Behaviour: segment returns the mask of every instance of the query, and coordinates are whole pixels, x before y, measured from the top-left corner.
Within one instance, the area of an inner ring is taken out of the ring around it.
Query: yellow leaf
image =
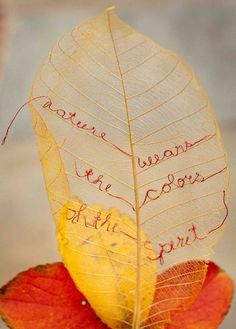
[[[58,226],[58,232],[57,236],[63,261],[70,273],[75,283],[86,296],[102,321],[106,322],[112,328],[129,327],[132,322],[136,297],[135,297],[137,265],[136,258],[137,249],[136,228],[134,223],[128,216],[121,214],[115,209],[110,209],[106,211],[101,206],[87,206],[78,199],[76,199],[67,203],[64,208]],[[149,313],[149,306],[152,302],[154,295],[156,279],[156,266],[154,262],[149,261],[147,265],[141,267],[140,275],[141,277],[141,285],[140,289],[145,292],[140,302],[142,308],[147,310],[142,315],[142,319],[147,318]],[[153,252],[142,247],[141,252],[141,263],[146,263],[147,256],[153,256]],[[141,235],[141,241],[144,242],[147,238],[142,230]]]
[[[134,30],[115,15],[114,9],[110,8],[95,18],[69,32],[54,46],[38,72],[31,91],[31,99],[39,97],[30,103],[43,171],[52,211],[56,221],[60,250],[64,261],[78,288],[84,293],[101,319],[112,328],[161,328],[168,322],[172,311],[189,307],[199,291],[205,275],[206,267],[204,260],[208,260],[213,247],[222,231],[228,215],[228,194],[229,177],[226,157],[216,119],[208,98],[191,69],[177,54],[163,48]],[[168,274],[168,282],[160,287],[160,282],[155,281],[156,274],[163,274],[166,269]],[[176,273],[175,264],[186,263],[184,274]],[[177,289],[171,289],[173,280],[181,276]]]

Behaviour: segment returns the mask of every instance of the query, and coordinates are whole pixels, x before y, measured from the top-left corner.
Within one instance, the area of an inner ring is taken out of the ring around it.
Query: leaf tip
[[[107,8],[106,11],[108,13],[114,13],[115,11],[115,5],[112,6]]]

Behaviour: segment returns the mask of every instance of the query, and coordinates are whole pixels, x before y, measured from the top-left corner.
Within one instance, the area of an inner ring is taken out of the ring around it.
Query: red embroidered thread
[[[169,159],[173,157],[176,157],[181,154],[184,153],[188,152],[190,150],[195,146],[208,139],[209,139],[215,135],[207,135],[194,142],[185,141],[183,145],[177,145],[171,150],[172,149],[167,149],[162,152],[162,156],[159,155],[155,153],[153,156],[148,156],[147,160],[143,160],[142,161],[140,157],[137,157],[138,161],[137,162],[139,167],[143,169],[143,168],[148,167],[152,167],[159,164],[165,160]]]
[[[137,240],[137,238],[132,236],[126,232],[120,229],[119,224],[116,222],[112,223],[112,214],[110,213],[106,214],[105,218],[102,218],[102,213],[100,210],[96,212],[96,214],[90,218],[90,222],[87,217],[84,213],[87,208],[87,206],[84,202],[80,207],[78,211],[72,208],[67,208],[67,211],[68,210],[66,219],[72,223],[72,224],[76,224],[82,221],[84,226],[87,228],[89,227],[93,227],[94,229],[99,230],[103,228],[108,232],[116,233],[120,233],[123,234],[133,240]]]
[[[220,224],[216,227],[208,231],[204,236],[200,236],[194,223],[188,230],[187,235],[183,236],[177,236],[175,240],[172,240],[168,242],[158,244],[160,249],[155,257],[147,256],[147,259],[151,261],[158,261],[160,265],[164,265],[165,261],[165,256],[171,253],[180,248],[184,248],[192,245],[197,241],[205,240],[209,235],[221,228],[224,224],[228,216],[229,211],[226,202],[226,193],[227,192],[223,191],[223,202],[226,212],[224,217]],[[84,212],[87,208],[87,204],[82,203],[78,211],[72,208],[67,208],[68,211],[66,219],[72,223],[72,224],[76,224],[82,221],[85,227],[92,227],[97,230],[99,230],[104,227],[107,232],[118,233],[123,234],[136,242],[137,238],[120,229],[118,222],[111,223],[112,215],[111,213],[106,214],[102,219],[102,214],[100,210],[96,212],[96,214],[90,218],[90,222]],[[154,251],[150,242],[152,241],[146,240],[143,245],[145,249],[150,251]]]
[[[8,136],[10,130],[12,126],[12,125],[14,122],[19,113],[23,110],[25,106],[29,105],[32,101],[42,98],[50,98],[47,96],[38,96],[36,97],[35,97],[31,99],[26,102],[18,109],[13,118],[9,124],[6,131],[4,138],[2,140],[1,145],[4,145]]]
[[[207,237],[203,237],[203,238],[198,235],[196,226],[192,223],[192,227],[188,229],[189,234],[183,237],[178,236],[176,237],[176,241],[171,240],[171,241],[164,243],[159,243],[160,251],[159,251],[157,256],[153,257],[148,256],[147,258],[152,261],[159,261],[160,265],[164,265],[164,256],[165,254],[169,254],[178,249],[183,247],[190,246],[196,241],[205,239]],[[147,246],[151,244],[150,240],[144,243],[144,247],[149,250],[153,250],[153,249]]]
[[[103,178],[104,180],[104,175],[100,174],[96,177],[98,178],[92,179],[93,175],[94,177],[94,173],[93,169],[89,168],[90,169],[86,169],[84,174],[81,174],[78,169],[76,161],[75,162],[75,172],[77,177],[82,178],[86,178],[87,182],[98,186],[98,189],[102,192],[104,192],[110,196],[114,198],[119,199],[123,201],[129,206],[130,206],[133,211],[135,211],[135,209],[131,202],[120,196],[114,194],[109,190],[112,188],[112,184],[108,182],[107,184],[104,183]],[[104,185],[105,184],[105,187],[103,187]]]
[[[25,106],[29,105],[32,101],[43,98],[47,98],[47,102],[45,102],[42,106],[42,108],[47,109],[51,111],[56,113],[61,119],[70,121],[71,124],[79,129],[83,129],[84,130],[89,131],[96,137],[101,139],[125,155],[131,158],[131,154],[130,154],[109,140],[105,132],[97,133],[95,126],[90,127],[89,128],[87,123],[84,123],[77,119],[76,118],[76,112],[67,112],[63,109],[53,109],[52,106],[52,101],[49,96],[37,96],[25,102],[20,108],[19,108],[11,121],[8,126],[5,134],[2,140],[1,145],[4,145],[8,136],[10,129],[16,118],[21,111]]]
[[[165,260],[164,256],[171,253],[180,248],[183,248],[187,246],[191,246],[194,242],[202,240],[204,240],[211,234],[221,228],[224,224],[228,216],[229,210],[228,212],[228,207],[226,203],[226,193],[227,192],[223,191],[223,202],[226,212],[226,213],[223,219],[220,224],[216,227],[210,230],[203,236],[202,237],[198,234],[196,225],[192,224],[191,228],[188,229],[188,234],[184,236],[177,236],[175,241],[172,240],[168,242],[163,243],[159,243],[160,250],[158,252],[157,256],[153,257],[148,256],[147,258],[152,261],[159,261],[160,265],[163,265]],[[147,250],[153,251],[152,247],[151,246],[151,241],[145,241],[144,246]]]
[[[224,224],[228,216],[229,212],[228,205],[227,207],[226,200],[226,191],[223,191],[223,203],[225,207],[226,212],[225,216],[220,224],[221,225],[219,225],[215,228],[211,229],[207,234],[208,235],[212,233],[221,228]]]
[[[176,179],[176,177],[172,174],[167,175],[168,182],[164,183],[161,188],[162,189],[156,190],[158,189],[148,189],[145,194],[144,199],[140,207],[141,208],[146,204],[150,202],[158,199],[164,194],[166,194],[176,189],[181,188],[185,188],[183,187],[190,184],[192,185],[196,183],[202,183],[215,176],[221,173],[227,169],[227,166],[222,169],[214,173],[204,177],[203,175],[198,172],[195,173],[195,178],[191,175],[184,175],[184,177],[180,177]],[[174,185],[176,188],[172,189]]]
[[[68,210],[66,219],[70,221],[71,221],[72,224],[76,224],[80,222],[82,220],[84,224],[85,227],[92,227],[98,230],[104,227],[107,232],[111,232],[115,233],[119,232],[117,230],[118,224],[116,223],[111,223],[111,213],[109,213],[104,217],[106,218],[102,218],[102,214],[101,211],[97,211],[95,215],[89,221],[87,217],[84,213],[88,206],[84,203],[82,203],[78,211],[72,208],[67,208],[67,211]]]
[[[76,118],[76,112],[67,112],[63,109],[56,109],[52,108],[52,101],[49,97],[49,101],[48,101],[44,104],[41,106],[45,109],[47,109],[55,113],[61,118],[66,121],[69,121],[71,124],[79,129],[85,130],[91,132],[91,134],[100,139],[101,139],[112,146],[125,155],[131,158],[131,154],[122,149],[117,145],[110,141],[107,137],[106,132],[97,133],[97,130],[95,126],[93,126],[89,127],[87,123],[82,122]]]

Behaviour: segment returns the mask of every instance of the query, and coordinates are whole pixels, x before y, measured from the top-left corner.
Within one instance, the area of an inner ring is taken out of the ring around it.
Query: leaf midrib
[[[113,9],[107,11],[108,25],[113,47],[116,60],[121,80],[124,99],[125,110],[127,119],[129,134],[129,141],[131,154],[132,168],[133,182],[134,186],[135,206],[136,221],[137,233],[137,259],[136,266],[137,264],[136,281],[135,298],[134,313],[132,325],[132,329],[139,329],[140,325],[140,320],[141,298],[141,274],[140,270],[141,262],[141,252],[140,254],[141,246],[141,242],[140,219],[139,196],[138,190],[137,171],[135,161],[135,157],[133,141],[131,123],[129,113],[128,103],[128,99],[126,93],[124,80],[117,51],[112,31],[111,24],[111,19],[110,15]]]

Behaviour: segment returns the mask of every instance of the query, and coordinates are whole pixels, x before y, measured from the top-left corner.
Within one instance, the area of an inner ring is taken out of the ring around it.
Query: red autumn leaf
[[[229,309],[233,293],[233,283],[229,276],[225,272],[221,271],[219,267],[213,263],[210,263],[209,266],[205,282],[200,293],[192,305],[187,311],[183,312],[177,312],[174,314],[172,314],[172,324],[166,326],[166,329],[216,329],[220,325]]]
[[[50,264],[52,265],[39,266],[29,270],[20,274],[14,279],[0,290],[0,314],[8,325],[15,329],[75,329],[79,328],[96,329],[108,329],[97,317],[82,294],[76,288],[67,271],[61,263]],[[223,272],[214,264],[210,263],[206,279],[201,292],[188,311],[175,313],[172,313],[172,324],[166,326],[166,329],[216,329],[223,319],[229,307],[233,291],[233,285],[232,281],[227,274]]]
[[[0,290],[0,314],[9,327],[16,329],[76,329],[80,328],[93,329],[103,329],[108,328],[98,318],[82,294],[78,291],[64,266],[60,263],[56,263],[50,265],[40,266],[30,269],[20,274]]]

